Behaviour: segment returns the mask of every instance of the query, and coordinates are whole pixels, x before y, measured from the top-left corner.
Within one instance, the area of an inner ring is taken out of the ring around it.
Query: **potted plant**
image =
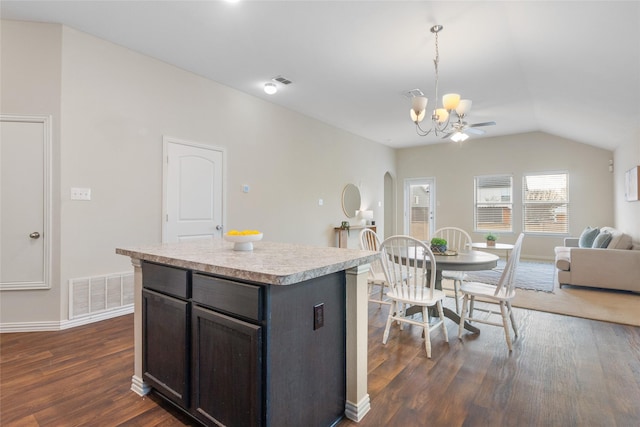
[[[347,231],[347,235],[349,236],[350,229],[350,225],[348,221],[342,221],[340,228]]]
[[[497,235],[496,235],[491,232],[485,236],[487,246],[495,246],[497,238],[498,238]]]
[[[430,243],[430,247],[433,253],[445,253],[447,249],[447,242],[446,240],[442,238],[435,237],[431,239]]]

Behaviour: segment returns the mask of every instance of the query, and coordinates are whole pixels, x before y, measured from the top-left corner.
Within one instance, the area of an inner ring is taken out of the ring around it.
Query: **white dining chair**
[[[518,238],[497,285],[465,281],[459,289],[463,296],[463,301],[458,333],[458,337],[462,338],[465,321],[482,323],[487,325],[503,327],[509,351],[512,351],[512,342],[509,327],[509,321],[516,337],[519,336],[511,304],[511,300],[515,297],[515,279],[517,267],[519,262],[524,233],[521,233]],[[481,298],[483,302],[488,302],[489,306],[498,304],[501,312],[495,312],[491,309],[474,307],[476,297]],[[501,316],[501,322],[494,320],[497,315]],[[474,315],[480,311],[482,317]]]
[[[471,251],[472,240],[469,234],[461,228],[453,227],[444,227],[435,231],[433,237],[437,237],[445,239],[447,242],[447,249],[461,253]],[[459,296],[459,289],[462,283],[466,279],[466,275],[464,271],[456,271],[442,270],[442,278],[450,280],[453,282],[453,289],[455,302],[456,312],[460,314],[460,304],[461,296]]]
[[[368,275],[368,286],[369,302],[374,302],[379,304],[380,307],[383,304],[390,305],[389,301],[385,299],[385,291],[387,288],[387,282],[380,259],[377,259],[371,263]],[[379,238],[373,230],[366,228],[359,233],[360,248],[364,250],[377,251],[379,252],[381,243]],[[374,290],[379,286],[379,294],[378,298],[372,297]]]
[[[431,346],[430,333],[434,328],[441,327],[446,342],[448,342],[448,335],[444,320],[442,302],[446,297],[444,292],[435,288],[435,282],[436,274],[429,274],[429,265],[432,271],[436,271],[436,260],[431,250],[424,242],[409,236],[393,236],[384,240],[381,245],[381,261],[389,288],[387,295],[391,303],[383,337],[383,344],[387,343],[392,323],[396,321],[400,323],[400,329],[406,323],[422,327],[424,331],[425,346],[427,357],[431,359]],[[422,308],[422,321],[415,320],[412,316],[406,316],[404,306],[416,306]],[[435,306],[440,320],[429,323],[428,308]]]

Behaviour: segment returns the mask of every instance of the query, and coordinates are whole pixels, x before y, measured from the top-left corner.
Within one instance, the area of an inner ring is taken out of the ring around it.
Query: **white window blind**
[[[474,178],[475,193],[475,231],[512,231],[512,215],[513,205],[512,196],[513,178],[509,175],[491,175],[489,176],[480,176]]]
[[[528,174],[523,177],[523,230],[529,233],[562,234],[568,233],[569,225],[568,173],[551,173],[547,174]]]

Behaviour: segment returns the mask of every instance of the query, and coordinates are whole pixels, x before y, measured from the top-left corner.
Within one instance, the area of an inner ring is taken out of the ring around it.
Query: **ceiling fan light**
[[[424,119],[426,108],[428,102],[428,98],[421,96],[415,96],[412,100],[412,106],[410,114],[411,118],[414,123],[420,122]]]
[[[423,110],[417,113],[416,112],[415,110],[411,109],[410,112],[410,116],[412,121],[415,123],[421,122],[424,118],[425,116],[426,110]]]
[[[454,110],[457,108],[460,101],[460,94],[450,93],[449,94],[445,94],[442,99],[443,105],[444,108],[449,111]]]
[[[449,116],[449,114],[447,110],[443,108],[438,108],[440,109],[436,109],[434,113],[437,118],[438,119],[436,119],[438,123],[442,123],[446,122]]]
[[[460,116],[467,115],[470,110],[472,105],[472,101],[467,99],[462,99],[459,103],[455,110],[456,110],[456,113]]]
[[[466,140],[469,136],[466,134],[461,132],[457,132],[453,134],[450,139],[455,142],[462,142]]]
[[[417,112],[416,113],[417,115],[421,111],[425,110],[429,99],[423,96],[414,96],[412,100],[412,109]]]

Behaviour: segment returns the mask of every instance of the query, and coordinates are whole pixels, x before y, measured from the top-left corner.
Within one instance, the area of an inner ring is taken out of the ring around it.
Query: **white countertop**
[[[273,285],[289,285],[329,274],[372,262],[378,254],[370,251],[329,247],[319,247],[263,241],[253,242],[254,251],[233,251],[233,243],[218,239],[207,239],[132,248],[117,248],[115,253],[137,259],[234,278]]]

